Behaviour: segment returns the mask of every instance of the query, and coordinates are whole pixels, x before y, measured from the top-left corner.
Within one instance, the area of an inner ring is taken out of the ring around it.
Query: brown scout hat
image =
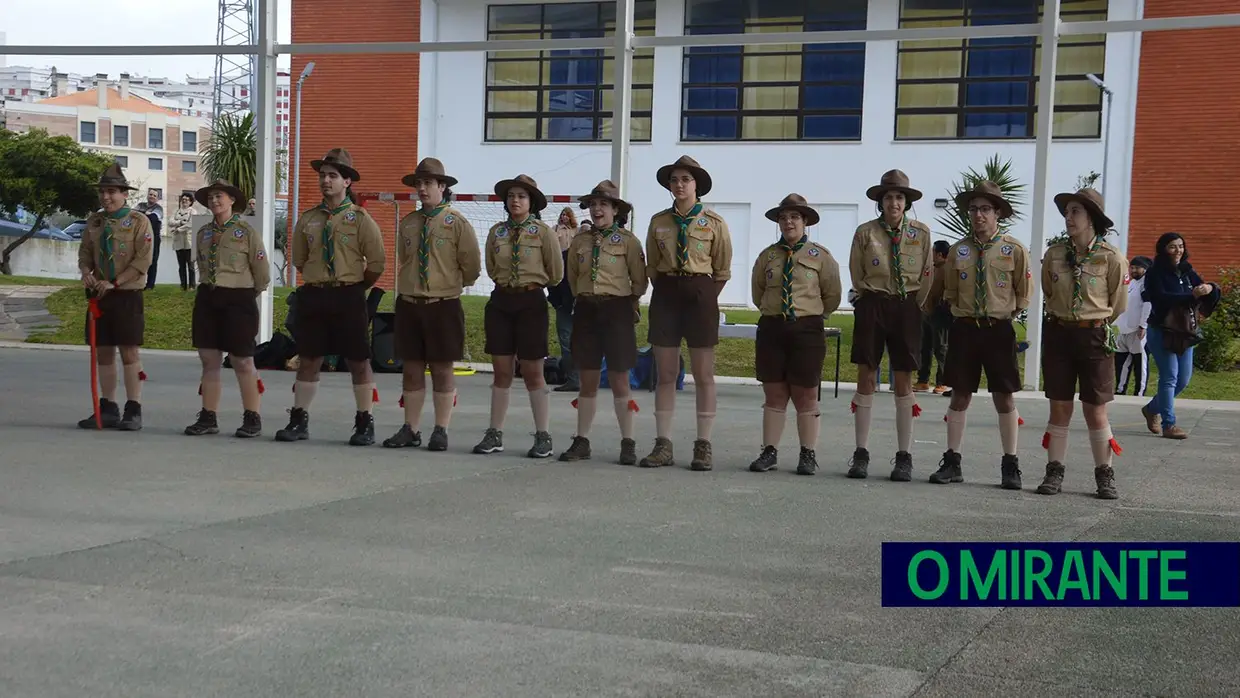
[[[196,201],[205,207],[208,206],[207,197],[210,192],[216,190],[225,192],[234,198],[232,208],[235,213],[239,213],[245,210],[248,205],[246,198],[240,189],[227,180],[221,179],[217,179],[208,185],[197,190],[193,195]]]
[[[539,212],[546,208],[547,204],[546,196],[542,193],[534,179],[527,175],[522,174],[512,179],[502,180],[496,184],[494,190],[496,195],[505,200],[509,190],[514,187],[520,187],[528,191],[531,199],[531,212]]]
[[[659,168],[656,177],[659,184],[670,191],[670,177],[673,170],[682,169],[689,171],[697,182],[697,194],[699,198],[704,196],[711,190],[713,182],[708,172],[695,160],[685,154],[675,162]]]
[[[923,197],[922,192],[909,186],[909,179],[905,173],[897,168],[883,174],[878,185],[870,187],[866,192],[867,198],[877,202],[881,200],[886,192],[893,190],[902,192],[905,196],[907,203],[914,203]]]
[[[808,205],[803,196],[793,193],[787,196],[781,201],[780,205],[767,211],[765,215],[771,221],[778,221],[778,216],[781,211],[790,209],[800,212],[805,220],[806,226],[816,225],[819,221],[820,217],[817,211]]]
[[[417,166],[414,172],[402,178],[402,183],[410,187],[415,186],[414,182],[418,179],[437,179],[441,181],[449,188],[459,183],[456,178],[446,175],[442,162],[436,158],[429,157],[422,160]]]
[[[603,199],[611,202],[617,207],[618,213],[622,214],[631,211],[632,205],[620,198],[618,188],[611,180],[604,180],[594,187],[590,193],[578,199],[581,209],[588,209],[590,200],[595,199]]]
[[[1075,193],[1065,192],[1055,196],[1054,201],[1062,215],[1065,215],[1066,206],[1071,201],[1078,201],[1091,216],[1101,220],[1105,227],[1109,229],[1113,226],[1113,222],[1104,212],[1104,202],[1101,194],[1092,188],[1083,188]],[[1094,231],[1100,235],[1106,231]]]
[[[353,167],[353,161],[351,155],[346,149],[340,148],[335,148],[331,150],[321,159],[311,161],[311,167],[318,172],[323,165],[329,165],[335,167],[343,175],[354,182],[360,181],[360,175],[357,170]]]
[[[991,201],[999,210],[999,219],[1005,219],[1011,217],[1014,213],[1011,205],[1002,195],[1001,189],[993,182],[986,179],[977,183],[973,189],[969,191],[962,192],[956,196],[955,203],[959,209],[966,209],[970,201],[975,198],[985,198]]]
[[[125,191],[135,191],[138,189],[129,184],[119,164],[113,162],[107,169],[101,177],[99,182],[97,188],[113,187]]]

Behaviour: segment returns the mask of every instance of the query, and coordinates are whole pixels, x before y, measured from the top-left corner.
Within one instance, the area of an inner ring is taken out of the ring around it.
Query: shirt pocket
[[[708,263],[710,262],[715,234],[713,230],[691,226],[688,231],[688,253],[693,260]]]
[[[600,249],[600,265],[614,266],[622,269],[626,267],[627,263],[627,247],[623,242],[617,243],[605,242]]]

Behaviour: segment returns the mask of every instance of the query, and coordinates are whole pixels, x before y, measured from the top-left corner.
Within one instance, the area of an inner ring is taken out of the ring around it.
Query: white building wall
[[[936,229],[934,199],[943,198],[963,170],[980,167],[995,153],[1012,160],[1018,178],[1025,183],[1029,207],[1011,231],[1027,243],[1031,238],[1035,141],[977,140],[946,142],[895,141],[897,42],[867,43],[862,141],[851,143],[783,142],[682,142],[680,138],[682,48],[660,48],[655,51],[652,142],[632,144],[628,198],[636,208],[636,233],[643,238],[648,217],[667,206],[671,196],[655,182],[655,170],[683,154],[691,155],[713,174],[714,188],[705,201],[725,213],[733,233],[740,282],[729,284],[722,297],[729,303],[748,303],[747,272],[759,251],[776,238],[777,229],[763,214],[790,192],[799,192],[823,212],[823,221],[810,235],[826,244],[842,265],[846,290],[848,246],[855,226],[876,214],[864,191],[888,169],[901,168],[925,195],[913,212]],[[461,193],[488,193],[497,181],[523,172],[535,178],[545,193],[581,195],[610,175],[610,143],[485,143],[485,53],[444,52],[423,57],[419,157],[437,156],[460,182],[454,189]],[[1120,247],[1126,247],[1138,47],[1136,34],[1113,34],[1108,37],[1105,76],[1116,93],[1111,120],[1108,211],[1121,233]],[[485,41],[488,4],[519,4],[513,0],[424,0],[423,40]],[[1050,155],[1050,194],[1072,188],[1080,175],[1103,169],[1103,139],[1055,142]],[[667,0],[658,4],[656,33],[660,36],[681,35],[684,27],[684,0]],[[890,29],[898,27],[898,0],[870,0],[868,29]],[[1139,19],[1139,0],[1110,0],[1109,20]],[[1046,237],[1060,233],[1062,220],[1048,195]]]

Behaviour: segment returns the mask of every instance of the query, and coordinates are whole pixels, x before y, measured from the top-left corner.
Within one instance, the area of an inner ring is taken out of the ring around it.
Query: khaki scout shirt
[[[853,287],[859,294],[874,293],[898,295],[897,280],[892,272],[892,241],[883,220],[879,218],[866,222],[857,228],[850,251],[849,264]],[[928,227],[919,221],[908,219],[907,230],[902,236],[899,245],[900,261],[906,296],[915,298],[920,304],[930,292],[933,270],[933,261],[931,233]]]
[[[993,240],[983,257],[986,279],[986,304],[983,315],[997,319],[1011,319],[1021,310],[1029,306],[1031,272],[1027,250],[1019,240],[1011,235],[1002,232]],[[946,264],[949,268],[944,278],[944,300],[949,302],[953,317],[978,317],[975,305],[978,255],[982,249],[976,238],[971,235],[951,246]]]
[[[838,264],[826,247],[811,241],[793,254],[794,267],[791,290],[793,312],[797,318],[819,315],[826,317],[839,308],[842,295],[842,286]],[[783,316],[783,278],[788,252],[776,243],[763,250],[754,264],[751,285],[753,302],[764,316]]]
[[[641,244],[631,231],[617,228],[604,231],[592,231],[579,233],[573,238],[568,251],[566,276],[573,296],[585,294],[601,296],[640,297],[645,294],[649,282],[646,273],[646,263]],[[596,246],[598,250],[598,269],[597,278],[593,279],[593,263]]]
[[[270,284],[270,265],[262,238],[248,223],[235,216],[222,226],[216,226],[213,222],[200,228],[198,232],[197,263],[202,282],[224,288],[231,288],[263,290]]]
[[[141,290],[145,288],[147,272],[152,262],[154,235],[148,218],[144,213],[131,209],[120,218],[111,220],[111,263],[104,245],[104,229],[109,220],[109,214],[101,212],[91,214],[81,238],[78,259],[81,271],[90,271],[99,279],[114,282],[122,273],[131,268],[142,273],[126,284],[116,287],[122,290]]]
[[[1048,315],[1067,320],[1107,320],[1109,325],[1126,310],[1128,298],[1127,289],[1130,282],[1125,259],[1115,247],[1104,241],[1089,260],[1082,259],[1080,267],[1080,295],[1082,302],[1079,308],[1074,306],[1076,276],[1068,258],[1072,241],[1066,238],[1060,241],[1052,241],[1045,254],[1042,263],[1042,280]]]
[[[398,281],[400,294],[421,298],[458,298],[465,287],[472,286],[477,280],[481,271],[481,254],[474,229],[469,221],[457,210],[448,205],[431,219],[428,229],[428,268],[427,281],[423,283],[420,273],[419,250],[427,214],[417,210],[404,217],[399,224],[397,246]]]
[[[564,264],[556,234],[542,221],[531,218],[521,225],[503,222],[491,227],[486,244],[486,266],[488,275],[498,286],[521,287],[535,284],[542,287],[558,285],[564,276]],[[513,259],[514,239],[519,251],[519,260],[515,277],[513,273]]]
[[[365,271],[379,276],[385,267],[385,254],[381,233],[376,222],[363,207],[353,204],[333,216],[321,207],[316,207],[303,213],[298,220],[293,235],[293,264],[300,272],[305,283],[321,283],[335,281],[348,284],[363,282]],[[330,217],[335,255],[333,277],[323,258],[323,233]]]
[[[681,270],[677,257],[677,241],[679,226],[674,216],[673,209],[669,208],[653,216],[650,222],[646,239],[647,275],[652,281],[660,275],[680,272],[709,275],[717,282],[730,281],[733,250],[729,229],[723,218],[716,213],[705,208],[689,223],[687,231],[688,262],[685,268]]]

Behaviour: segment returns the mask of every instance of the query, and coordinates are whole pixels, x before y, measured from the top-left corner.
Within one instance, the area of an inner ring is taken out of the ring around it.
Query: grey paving
[[[889,394],[878,398],[872,440],[875,477],[859,483],[842,477],[853,434],[846,393],[824,405],[820,475],[805,479],[784,468],[761,476],[745,471],[760,441],[760,390],[722,385],[712,474],[679,467],[650,471],[614,465],[619,443],[610,411],[601,409],[594,433],[595,461],[571,465],[523,458],[532,437],[528,406],[519,386],[513,392],[505,453],[486,458],[467,453],[486,425],[488,376],[464,378],[448,454],[347,447],[353,405],[346,375],[327,375],[312,411],[312,441],[288,446],[270,440],[289,405],[292,374],[265,372],[267,437],[256,441],[179,435],[197,409],[195,359],[151,352],[146,359],[146,429],[138,434],[84,432],[72,424],[89,413],[88,365],[82,352],[0,348],[0,696],[889,696],[1235,695],[1240,692],[1240,612],[1228,609],[884,609],[880,597],[880,542],[898,540],[1240,540],[1235,412],[1185,404],[1178,412],[1193,438],[1179,443],[1149,436],[1133,406],[1116,406],[1120,501],[1095,501],[1088,463],[1070,463],[1064,495],[1037,497],[1045,402],[1020,400],[1025,493],[998,490],[997,424],[988,400],[976,401],[965,442],[965,484],[947,487],[925,483],[942,449],[944,398],[922,397],[912,484],[885,480],[895,417]],[[380,376],[379,438],[399,426],[397,377]],[[567,446],[575,423],[569,395],[553,396],[553,428],[558,450]],[[687,464],[693,429],[692,388],[679,396],[677,454]],[[653,437],[653,396],[640,394],[640,449]],[[227,383],[222,427],[240,420],[235,387]],[[1086,434],[1077,417],[1072,453],[1087,453]],[[796,427],[790,422],[784,442],[790,460]]]
[[[52,331],[60,326],[61,321],[46,309],[45,298],[63,287],[49,286],[32,286],[0,285],[0,340],[22,341],[32,334],[38,332]]]

